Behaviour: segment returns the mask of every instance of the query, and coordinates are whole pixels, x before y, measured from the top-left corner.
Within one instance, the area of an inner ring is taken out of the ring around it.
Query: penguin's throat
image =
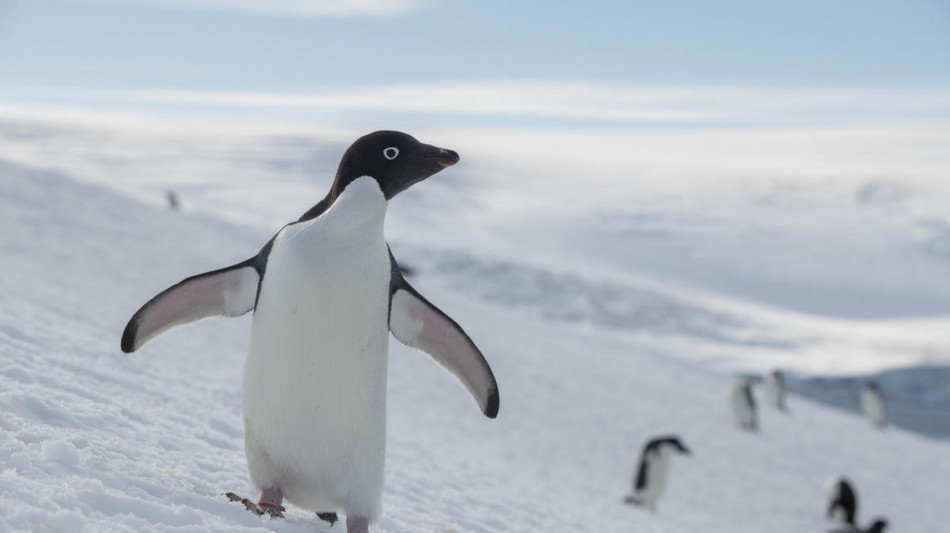
[[[323,218],[327,228],[341,233],[355,236],[362,233],[371,234],[377,232],[382,233],[388,203],[376,180],[367,176],[363,176],[350,183],[335,200],[326,212],[319,218]]]

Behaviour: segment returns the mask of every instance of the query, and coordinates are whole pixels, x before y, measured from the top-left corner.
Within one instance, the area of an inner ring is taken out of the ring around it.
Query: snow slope
[[[684,346],[717,346],[748,329],[745,321],[704,309],[721,301],[687,299],[670,308],[668,293],[649,285],[678,324],[659,337],[625,326],[627,319],[654,324],[623,305],[606,313],[584,310],[586,277],[538,273],[535,266],[518,265],[500,278],[522,302],[477,285],[506,263],[492,259],[483,242],[471,241],[481,255],[458,256],[467,234],[459,232],[455,248],[425,247],[405,236],[415,213],[444,185],[426,182],[390,208],[396,255],[420,266],[418,289],[463,324],[493,365],[501,389],[501,411],[497,421],[483,418],[461,387],[424,356],[392,343],[388,469],[383,518],[373,531],[514,531],[798,532],[825,530],[823,482],[831,475],[846,474],[858,488],[862,521],[887,515],[897,532],[942,532],[950,517],[942,497],[950,471],[946,445],[895,429],[876,431],[854,416],[793,398],[790,417],[765,411],[760,435],[736,431],[726,410],[725,393],[730,377],[678,355]],[[258,519],[220,495],[231,490],[251,495],[245,470],[240,412],[240,372],[249,319],[209,320],[167,333],[130,358],[118,352],[119,333],[132,312],[156,292],[186,276],[236,262],[255,252],[271,231],[213,217],[194,209],[177,214],[59,174],[5,163],[0,168],[0,245],[3,252],[0,310],[0,531],[337,531],[297,508],[283,521]],[[673,477],[656,515],[619,503],[629,488],[640,447],[649,436],[678,432],[695,456],[673,462]],[[548,306],[524,280],[571,285],[580,296]],[[782,321],[768,323],[766,338],[801,340],[803,330]],[[227,190],[216,181],[208,189]]]
[[[448,173],[399,195],[387,222],[388,235],[404,261],[424,267],[433,280],[466,287],[466,292],[490,303],[514,306],[551,320],[631,331],[676,356],[735,371],[760,372],[777,367],[807,375],[856,375],[920,365],[950,364],[950,221],[945,205],[950,204],[950,128],[935,124],[793,131],[743,130],[572,132],[502,131],[413,131],[420,139],[460,150],[463,160]],[[358,133],[207,123],[19,113],[0,107],[0,159],[64,172],[83,181],[102,184],[153,206],[165,205],[165,189],[176,190],[185,210],[260,228],[268,235],[299,215],[327,191],[340,154]]]

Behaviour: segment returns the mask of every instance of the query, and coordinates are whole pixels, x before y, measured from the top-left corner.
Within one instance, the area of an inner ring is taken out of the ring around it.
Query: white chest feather
[[[289,501],[319,512],[343,508],[363,516],[376,516],[382,489],[385,431],[390,261],[383,233],[386,202],[374,179],[361,178],[351,183],[324,214],[313,220],[287,226],[275,239],[269,258],[254,319],[249,352],[246,360],[243,393],[247,452],[252,481],[261,488],[278,484]]]
[[[767,375],[764,380],[763,387],[765,397],[769,404],[777,408],[783,408],[785,403],[785,397],[786,391],[783,383],[772,375]]]
[[[756,424],[756,418],[755,407],[745,389],[739,385],[735,385],[730,391],[730,405],[737,424],[743,427],[750,428],[754,428]]]
[[[887,408],[885,399],[881,393],[871,390],[865,389],[860,392],[860,404],[862,411],[870,420],[875,426],[882,426],[886,424],[887,418]]]
[[[652,452],[647,460],[647,470],[646,485],[636,493],[643,503],[650,507],[654,506],[656,502],[666,487],[669,468],[669,461],[673,451],[669,448],[664,446]]]

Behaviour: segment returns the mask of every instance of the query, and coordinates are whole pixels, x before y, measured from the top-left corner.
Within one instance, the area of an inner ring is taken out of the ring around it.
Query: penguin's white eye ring
[[[383,150],[384,157],[388,160],[394,160],[398,156],[399,152],[398,148],[394,147],[388,147]]]

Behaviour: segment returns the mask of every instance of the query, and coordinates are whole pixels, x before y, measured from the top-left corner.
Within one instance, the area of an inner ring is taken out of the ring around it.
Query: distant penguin
[[[670,457],[675,453],[690,455],[689,451],[676,436],[665,436],[650,440],[644,447],[634,483],[633,493],[624,500],[628,503],[643,506],[655,512],[656,503],[666,486],[668,477]]]
[[[738,378],[730,388],[729,397],[730,406],[737,423],[741,428],[753,431],[757,429],[757,419],[756,404],[752,393],[751,384],[748,379],[742,378]]]
[[[833,478],[829,481],[828,488],[828,496],[829,504],[826,516],[829,520],[843,523],[851,526],[855,525],[857,506],[857,499],[854,490],[849,482],[844,478]]]
[[[778,370],[774,370],[765,376],[763,383],[763,390],[766,401],[771,405],[780,411],[787,412],[786,397],[787,391],[783,374]]]
[[[862,388],[860,395],[860,409],[875,427],[882,428],[887,425],[887,397],[880,388],[877,382],[871,381]]]
[[[170,209],[174,211],[180,211],[180,204],[179,199],[177,194],[174,190],[168,189],[170,190],[166,190],[166,198]]]
[[[428,301],[404,279],[382,233],[388,201],[402,191],[459,161],[456,152],[421,143],[403,132],[380,131],[359,138],[345,152],[328,195],[296,221],[284,226],[255,256],[231,266],[185,279],[151,299],[132,317],[123,334],[120,348],[129,354],[167,329],[210,316],[240,316],[254,309],[249,348],[244,367],[243,402],[246,453],[251,480],[262,493],[258,503],[230,494],[253,512],[282,516],[282,499],[318,513],[323,520],[335,520],[338,509],[345,513],[348,533],[364,533],[380,513],[384,474],[388,348],[390,331],[400,342],[427,353],[464,385],[485,415],[494,419],[499,409],[498,387],[490,367],[474,343],[456,322]]]

